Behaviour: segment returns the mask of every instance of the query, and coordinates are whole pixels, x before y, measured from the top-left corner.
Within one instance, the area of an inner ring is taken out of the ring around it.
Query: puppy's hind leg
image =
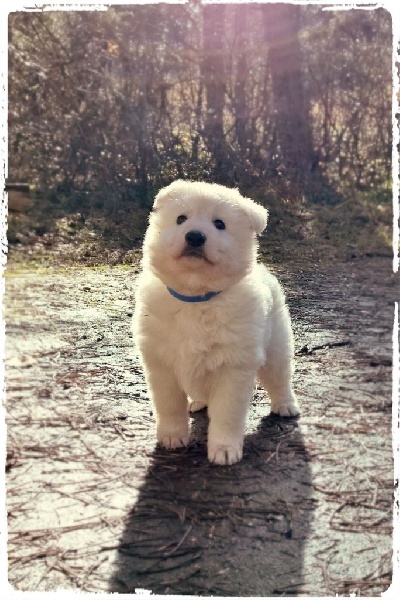
[[[294,344],[289,312],[286,306],[281,306],[272,316],[272,333],[267,350],[267,356],[265,364],[258,370],[258,379],[261,384],[268,393],[271,400],[271,412],[287,417],[298,415],[300,411],[298,403],[292,387],[293,364]]]
[[[207,407],[207,403],[206,401],[198,400],[193,400],[189,397],[189,409],[190,413],[194,413],[199,411]]]

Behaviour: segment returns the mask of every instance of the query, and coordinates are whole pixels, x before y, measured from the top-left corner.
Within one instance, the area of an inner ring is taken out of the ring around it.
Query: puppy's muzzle
[[[203,232],[194,230],[189,230],[185,236],[186,246],[183,252],[183,256],[191,256],[201,258],[205,258],[204,246],[207,239]]]

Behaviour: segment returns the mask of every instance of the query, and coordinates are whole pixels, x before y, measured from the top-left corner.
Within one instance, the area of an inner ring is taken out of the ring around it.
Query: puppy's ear
[[[268,210],[262,206],[247,198],[243,198],[243,206],[249,219],[252,230],[257,234],[261,234],[267,226],[268,214]]]
[[[161,189],[156,196],[153,205],[153,210],[157,210],[164,206],[168,201],[176,197],[181,196],[187,186],[187,182],[183,180],[177,180],[169,185]]]

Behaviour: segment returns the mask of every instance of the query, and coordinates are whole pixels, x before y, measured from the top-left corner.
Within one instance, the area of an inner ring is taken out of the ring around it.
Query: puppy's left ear
[[[250,220],[250,224],[253,231],[257,234],[261,234],[267,226],[268,214],[268,210],[262,206],[247,198],[244,198],[245,202],[245,207],[247,215]]]

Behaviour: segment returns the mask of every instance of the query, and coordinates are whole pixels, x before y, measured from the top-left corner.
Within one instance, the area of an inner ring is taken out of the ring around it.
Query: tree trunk
[[[315,166],[315,155],[313,149],[313,145],[310,120],[309,102],[304,89],[302,73],[302,58],[299,40],[299,26],[300,6],[278,4],[264,7],[264,27],[266,38],[269,48],[269,66],[271,73],[273,89],[273,100],[276,119],[278,143],[284,167],[290,178],[304,187],[309,179],[309,175]]]
[[[211,154],[215,165],[214,179],[221,183],[227,183],[229,179],[229,151],[224,137],[223,118],[225,99],[224,35],[225,5],[204,5],[203,10],[203,52],[201,68],[201,75],[204,86],[206,99],[206,115],[204,129],[204,136],[207,147]]]
[[[248,7],[243,4],[236,6],[235,23],[235,42],[237,49],[236,75],[235,79],[234,98],[235,124],[236,135],[242,158],[246,152],[248,144],[247,139],[247,133],[248,113],[246,99],[247,61],[246,51],[247,31],[247,17]]]

